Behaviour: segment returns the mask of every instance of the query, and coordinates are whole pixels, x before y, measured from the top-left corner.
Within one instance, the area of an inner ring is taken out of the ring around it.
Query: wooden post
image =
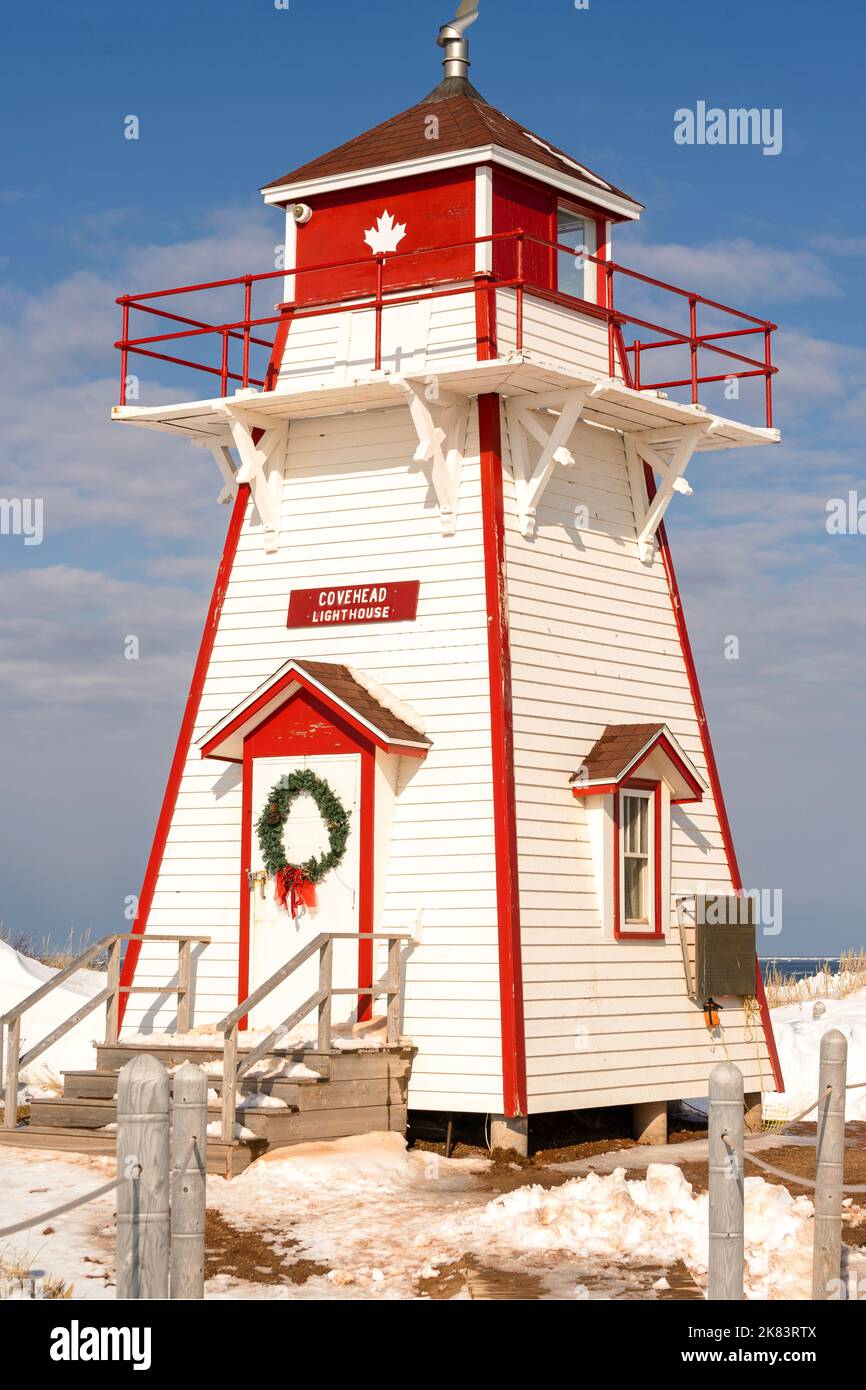
[[[709,1265],[708,1300],[740,1301],[743,1297],[744,1261],[744,1193],[742,1160],[724,1142],[725,1135],[741,1150],[744,1142],[743,1077],[738,1068],[728,1061],[713,1066],[709,1080]]]
[[[847,1063],[847,1040],[839,1030],[833,1029],[823,1034],[820,1049],[819,1090],[820,1101],[817,1114],[815,1203],[812,1298],[819,1301],[838,1300],[841,1295],[841,1246],[845,1125],[845,1094]]]
[[[175,1073],[173,1090],[170,1295],[171,1299],[204,1299],[207,1123],[207,1076],[201,1068],[187,1061]],[[190,1145],[196,1144],[190,1155]]]
[[[162,1300],[169,1296],[169,1077],[163,1065],[153,1057],[142,1054],[124,1066],[119,1075],[117,1105],[117,1175],[129,1178],[117,1188],[117,1299]]]
[[[110,944],[108,951],[107,974],[107,988],[112,991],[107,1004],[106,1013],[105,1045],[115,1045],[118,1040],[119,1018],[120,954],[121,942],[120,937],[115,937]]]
[[[224,1037],[223,1063],[221,1139],[225,1143],[232,1143],[234,1139],[234,1131],[236,1111],[236,1093],[238,1046],[238,1023],[234,1022]]]
[[[389,1046],[398,1044],[400,1040],[401,1011],[400,1006],[400,940],[395,938],[388,941],[387,967],[388,981],[387,1004],[387,1042]]]
[[[321,1052],[330,1051],[331,1045],[332,996],[333,972],[333,937],[325,937],[320,948],[319,977],[319,989],[324,995],[318,1006],[317,1050]]]
[[[191,941],[187,939],[179,939],[178,966],[178,993],[177,1016],[177,1031],[182,1034],[189,1031],[192,1025],[191,1008]]]
[[[19,1073],[21,1018],[19,1014],[8,1026],[7,1035],[7,1048],[4,1099],[4,1128],[15,1129],[17,1121],[17,1104]]]

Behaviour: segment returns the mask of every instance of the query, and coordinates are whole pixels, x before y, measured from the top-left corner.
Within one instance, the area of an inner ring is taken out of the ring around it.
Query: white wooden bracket
[[[470,407],[469,399],[441,393],[429,400],[424,386],[405,379],[401,382],[407,392],[410,415],[419,441],[413,457],[416,463],[430,464],[430,479],[437,500],[443,536],[455,535],[456,530],[460,488]]]
[[[241,416],[236,414],[231,403],[223,403],[217,408],[226,415],[240,464],[229,481],[235,489],[241,484],[249,484],[254,504],[264,529],[264,549],[271,554],[278,549],[283,472],[289,425],[286,420],[275,422],[272,417],[264,414],[259,417],[245,410]],[[253,434],[256,429],[263,431],[258,441],[254,441]],[[221,453],[231,458],[228,449],[220,449]],[[217,461],[222,470],[223,465],[217,456]]]
[[[571,466],[575,460],[567,446],[567,442],[587,402],[602,389],[600,385],[510,399],[506,404],[506,414],[513,465],[519,524],[522,536],[531,537],[535,535],[537,507],[557,465]],[[531,440],[539,446],[538,457],[532,460]]]
[[[208,448],[212,454],[223,478],[224,484],[217,498],[218,504],[226,505],[233,502],[238,490],[237,471],[234,459],[230,447],[216,443],[208,443],[204,441],[195,441],[203,447]]]
[[[674,493],[691,495],[693,489],[683,476],[701,437],[714,429],[716,423],[709,420],[674,431],[669,427],[660,430],[623,433],[630,489],[635,518],[638,554],[643,563],[650,563],[654,557],[656,533]],[[654,498],[648,503],[643,463],[647,464],[660,479]]]

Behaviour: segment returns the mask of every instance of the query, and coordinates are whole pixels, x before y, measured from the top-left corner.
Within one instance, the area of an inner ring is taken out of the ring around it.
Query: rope
[[[792,1125],[799,1122],[814,1110],[831,1094],[832,1088],[828,1086],[823,1094],[814,1102],[798,1114],[787,1120],[777,1133],[780,1137]]]
[[[73,1199],[66,1203],[42,1213],[35,1217],[29,1218],[12,1226],[0,1229],[0,1238],[8,1237],[35,1226],[44,1221],[51,1220],[104,1195],[119,1187],[129,1179],[125,1176],[121,1176],[99,1187],[84,1195]]]
[[[109,1193],[128,1181],[140,1176],[141,1169],[136,1165],[134,1172],[116,1178],[84,1195],[75,1198],[57,1207],[8,1227],[0,1229],[0,1239],[14,1235],[38,1225],[42,1222],[54,1219]],[[198,1146],[198,1140],[194,1137],[190,1142],[181,1167],[174,1172],[175,1179],[181,1178],[188,1168],[192,1157]]]
[[[756,1059],[757,1060],[762,1093],[766,1091],[763,1061],[761,1054],[761,1043],[763,1039],[763,1022],[760,1011],[760,1006],[756,997],[751,994],[743,997],[744,1027],[744,1042],[749,1043],[754,1043]]]
[[[742,1159],[747,1160],[763,1170],[794,1184],[804,1186],[816,1191],[817,1186],[816,1182],[800,1175],[794,1175],[769,1164],[755,1155],[747,1152],[734,1143],[727,1134],[723,1134],[722,1139],[726,1147],[733,1152],[739,1155]],[[841,1189],[844,1193],[856,1194],[866,1194],[866,1184],[843,1185]]]

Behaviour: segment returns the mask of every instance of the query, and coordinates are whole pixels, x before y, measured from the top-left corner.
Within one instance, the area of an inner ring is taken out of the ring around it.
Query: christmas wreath
[[[349,832],[349,814],[336,795],[328,782],[309,769],[303,769],[283,776],[273,787],[256,825],[259,844],[266,872],[274,877],[277,904],[289,908],[294,919],[300,909],[316,900],[312,890],[331,870],[339,865],[345,854]],[[329,849],[320,856],[314,856],[300,865],[288,863],[283,840],[284,829],[292,804],[300,794],[307,794],[314,800],[329,834]]]

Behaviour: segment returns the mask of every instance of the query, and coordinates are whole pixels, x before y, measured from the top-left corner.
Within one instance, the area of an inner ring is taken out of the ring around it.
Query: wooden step
[[[330,1081],[324,1078],[318,1081],[311,1078],[286,1079],[282,1077],[242,1077],[238,1089],[244,1095],[261,1094],[282,1100],[288,1107],[303,1110],[337,1107],[341,1108],[354,1104],[400,1104],[406,1102],[407,1080],[399,1077],[381,1075],[370,1078],[348,1079]],[[113,1102],[116,1098],[118,1072],[95,1070],[64,1072],[63,1102],[101,1100]],[[221,1095],[223,1081],[218,1077],[208,1077],[209,1088]],[[173,1092],[173,1076],[169,1086]],[[36,1100],[31,1104],[38,1105],[43,1102]]]
[[[208,1170],[229,1177],[243,1170],[255,1157],[268,1150],[313,1140],[332,1139],[383,1130],[406,1132],[408,1079],[416,1049],[403,1045],[395,1048],[338,1049],[273,1054],[268,1058],[275,1072],[242,1077],[237,1088],[245,1095],[260,1093],[284,1102],[280,1105],[239,1107],[236,1120],[251,1137],[227,1146],[215,1138],[208,1138]],[[172,1070],[188,1060],[201,1064],[221,1059],[222,1048],[207,1046],[121,1044],[97,1046],[97,1068],[64,1073],[64,1096],[32,1100],[29,1120],[14,1130],[0,1132],[0,1142],[45,1149],[113,1154],[116,1146],[116,1119],[116,1094],[119,1069],[134,1058],[147,1052]],[[313,1076],[288,1077],[281,1073],[285,1062],[305,1064]],[[209,1125],[222,1119],[218,1100],[208,1106]],[[222,1077],[208,1073],[208,1086],[219,1096],[222,1090]]]
[[[72,1071],[64,1072],[63,1098],[67,1100],[89,1099],[93,1098],[108,1099],[116,1098],[119,1073],[113,1070],[95,1070],[88,1071]],[[303,1078],[291,1079],[280,1077],[255,1076],[241,1078],[237,1089],[245,1094],[271,1094],[291,1105],[296,1105],[298,1094],[305,1088],[314,1088],[327,1082],[326,1078]],[[221,1093],[223,1080],[218,1076],[208,1076],[208,1088]],[[170,1093],[174,1092],[174,1073],[169,1078]]]
[[[313,1084],[303,1092],[321,1102],[301,1110],[295,1106],[238,1108],[236,1122],[271,1146],[325,1137],[340,1137],[380,1129],[405,1128],[406,1104],[400,1082],[379,1081],[357,1083],[337,1083],[338,1091],[331,1092],[332,1083]],[[116,1102],[109,1098],[89,1097],[81,1099],[60,1098],[34,1099],[31,1103],[30,1122],[34,1129],[102,1133],[113,1142],[115,1132],[105,1127],[116,1123]],[[220,1105],[212,1103],[208,1107],[208,1124],[219,1123],[221,1116]],[[389,1087],[393,1087],[393,1103],[389,1098]]]
[[[381,1076],[408,1077],[416,1051],[410,1044],[392,1048],[344,1049],[335,1048],[329,1051],[305,1050],[270,1054],[264,1059],[276,1068],[287,1062],[304,1064],[312,1070],[336,1080],[360,1079]],[[190,1046],[129,1044],[122,1041],[116,1044],[97,1044],[96,1066],[99,1071],[117,1070],[143,1052],[155,1057],[170,1069],[188,1060],[201,1065],[222,1058],[222,1048],[203,1045]]]
[[[115,1135],[86,1129],[45,1127],[36,1125],[20,1125],[14,1130],[0,1129],[0,1144],[19,1148],[46,1151],[86,1153],[114,1157],[116,1150]],[[207,1138],[207,1173],[231,1178],[242,1172],[268,1148],[262,1140],[240,1141],[227,1145],[220,1140]]]

